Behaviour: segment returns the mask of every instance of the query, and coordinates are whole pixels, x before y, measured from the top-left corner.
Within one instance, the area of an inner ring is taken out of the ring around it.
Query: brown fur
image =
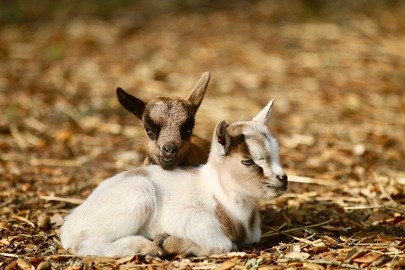
[[[148,171],[142,168],[136,168],[138,169],[130,170],[125,172],[125,177],[139,176],[148,177],[149,175]]]
[[[207,163],[210,147],[210,143],[206,140],[191,134],[194,124],[195,115],[202,101],[209,82],[210,74],[205,72],[189,94],[186,99],[174,97],[159,97],[147,103],[127,93],[119,87],[117,90],[117,96],[122,106],[135,115],[141,120],[146,132],[150,127],[146,125],[152,123],[155,130],[149,131],[147,146],[147,156],[143,165],[158,164],[163,168],[170,170],[174,169],[178,166],[192,166]],[[168,145],[175,147],[174,154],[168,154],[166,150]],[[181,129],[190,122],[189,133]]]
[[[173,236],[166,234],[160,234],[155,237],[153,241],[155,243],[167,254],[180,254],[184,256],[194,254],[200,256],[206,255],[210,252],[198,245],[192,241],[187,239],[183,239]]]
[[[253,211],[251,216],[249,220],[249,230],[252,231],[255,226],[260,222],[260,215],[258,211],[256,210],[254,211]]]
[[[228,128],[228,133],[231,142],[229,152],[217,166],[222,167],[218,171],[221,179],[228,179],[228,178],[241,180],[240,186],[260,194],[263,188],[263,182],[267,179],[262,173],[260,166],[247,167],[239,166],[240,162],[241,162],[240,157],[245,157],[246,159],[250,159],[251,155],[248,147],[245,140],[246,140],[245,136],[235,134],[241,134],[241,130],[242,126],[234,125]],[[227,189],[226,184],[221,184],[225,191]],[[258,178],[258,175],[262,175],[263,176]]]
[[[243,225],[232,217],[221,203],[216,199],[215,199],[217,204],[216,209],[216,215],[221,224],[221,228],[225,235],[227,235],[232,241],[234,243],[238,245],[242,243],[244,240],[246,236],[246,230]]]

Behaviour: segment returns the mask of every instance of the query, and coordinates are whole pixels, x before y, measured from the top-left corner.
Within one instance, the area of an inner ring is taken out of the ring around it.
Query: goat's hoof
[[[145,256],[145,260],[151,262],[160,262],[162,261],[161,257],[163,256],[163,252],[159,252],[156,254],[148,254]]]
[[[160,234],[155,237],[153,241],[156,245],[162,248],[165,242],[170,235],[166,233],[162,233],[164,234]]]
[[[155,244],[152,245],[154,246],[149,246],[148,248],[143,250],[141,253],[142,254],[144,254],[146,259],[152,260],[156,259],[162,256],[163,256],[164,252],[163,252],[162,248],[161,248]]]

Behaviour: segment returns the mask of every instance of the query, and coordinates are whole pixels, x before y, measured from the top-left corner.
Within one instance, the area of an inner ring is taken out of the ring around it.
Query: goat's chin
[[[158,164],[165,170],[172,170],[176,169],[178,164],[177,165],[177,160],[175,159],[172,161],[165,161],[161,159],[160,159]]]
[[[285,193],[285,189],[276,188],[272,187],[270,188],[268,187],[263,190],[263,199],[271,199],[276,198],[280,196]]]

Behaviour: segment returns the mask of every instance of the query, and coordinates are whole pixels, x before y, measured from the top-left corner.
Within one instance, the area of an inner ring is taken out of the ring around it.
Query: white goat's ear
[[[141,100],[131,95],[123,90],[122,88],[118,87],[116,90],[116,92],[118,100],[123,107],[128,111],[132,113],[140,119],[142,120],[143,113],[145,109],[146,103]]]
[[[199,80],[189,94],[186,99],[189,104],[190,104],[192,111],[193,114],[195,115],[204,97],[210,78],[210,73],[208,72],[204,72]]]
[[[226,128],[227,126],[225,121],[220,121],[216,126],[213,142],[214,142],[217,150],[221,155],[225,155],[228,153],[230,146],[230,138],[228,134],[227,133]]]
[[[265,125],[268,125],[269,119],[270,117],[273,104],[273,100],[270,100],[268,104],[251,120],[254,121],[261,123]]]

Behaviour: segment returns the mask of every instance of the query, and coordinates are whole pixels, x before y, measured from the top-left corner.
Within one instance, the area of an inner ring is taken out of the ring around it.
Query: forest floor
[[[0,15],[0,269],[216,269],[405,269],[405,228],[405,19],[405,1],[328,1],[306,0],[274,1],[148,1],[74,1],[2,1]],[[275,98],[270,128],[280,142],[280,158],[290,181],[287,194],[262,204],[262,241],[238,252],[207,257],[168,257],[161,260],[149,260],[140,256],[120,258],[77,257],[66,252],[60,245],[59,230],[65,216],[84,199],[103,180],[114,174],[141,165],[145,151],[145,137],[138,121],[118,104],[114,91],[119,86],[146,101],[159,96],[186,96],[204,70],[213,74],[206,96],[197,115],[194,133],[209,139],[217,121],[250,120],[270,99]]]

